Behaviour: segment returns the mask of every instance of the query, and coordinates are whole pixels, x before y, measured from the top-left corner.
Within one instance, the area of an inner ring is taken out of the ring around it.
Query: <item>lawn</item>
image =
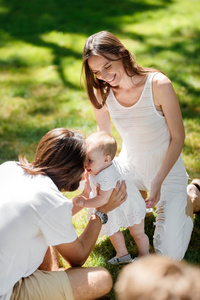
[[[17,160],[19,154],[25,154],[29,160],[33,159],[36,146],[43,135],[49,130],[56,127],[64,127],[81,130],[87,135],[96,130],[96,124],[91,106],[86,96],[80,77],[83,46],[88,36],[100,30],[109,30],[122,40],[129,50],[135,54],[137,61],[140,65],[161,69],[172,81],[180,102],[186,134],[185,142],[182,154],[185,165],[190,178],[200,177],[200,75],[199,69],[200,61],[200,25],[199,20],[200,2],[196,0],[142,0],[116,0],[104,1],[78,0],[74,1],[54,0],[31,0],[27,1],[17,0],[0,0],[0,94],[0,163],[9,160]],[[107,238],[99,238],[98,242],[86,264],[87,266],[100,265],[106,266],[111,272],[115,281],[120,268],[109,267],[106,262],[110,256],[114,255],[114,250]],[[199,239],[200,229],[198,216],[194,216],[194,229],[192,237],[185,259],[192,263],[200,265],[200,244]],[[74,220],[75,227],[79,233],[84,227],[87,219],[85,209]],[[146,229],[152,248],[152,241],[154,216],[146,219]],[[127,231],[123,230],[132,255],[137,255],[137,250]],[[121,138],[113,127],[113,133],[121,149]]]

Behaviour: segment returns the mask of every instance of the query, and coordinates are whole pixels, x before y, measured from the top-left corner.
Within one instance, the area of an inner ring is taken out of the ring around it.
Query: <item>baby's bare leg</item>
[[[137,246],[138,247],[139,255],[140,256],[148,255],[149,253],[149,240],[147,235],[145,234],[144,229],[144,220],[142,220],[140,224],[136,224],[132,226],[128,227],[129,230],[133,238],[134,239]]]
[[[144,200],[145,199],[147,198],[147,192],[145,191],[140,190],[140,193]]]
[[[114,234],[111,236],[110,237],[111,242],[116,251],[116,257],[118,258],[123,256],[128,255],[128,251],[126,247],[124,236],[122,232],[120,231],[118,231],[118,232]]]

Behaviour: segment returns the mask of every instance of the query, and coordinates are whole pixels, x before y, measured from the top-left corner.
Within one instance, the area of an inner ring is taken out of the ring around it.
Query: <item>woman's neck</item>
[[[141,87],[145,83],[147,75],[142,76],[140,75],[135,75],[131,77],[130,77],[126,74],[124,74],[124,75],[120,82],[118,86],[114,87],[112,87],[112,90],[117,92],[117,90],[124,90],[125,92],[129,92],[133,90],[138,87]]]
[[[145,83],[147,79],[147,75],[142,76],[136,75],[132,77],[128,77],[127,81],[123,83],[121,81],[118,87],[112,87],[112,90],[119,104],[125,107],[130,107],[138,102],[143,91]]]

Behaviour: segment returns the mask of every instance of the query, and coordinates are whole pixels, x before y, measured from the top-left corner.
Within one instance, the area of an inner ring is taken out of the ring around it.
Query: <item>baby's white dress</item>
[[[125,175],[121,174],[125,171],[123,169],[124,167],[119,163],[117,158],[115,158],[111,166],[103,170],[97,175],[93,176],[89,174],[90,185],[92,190],[90,194],[90,198],[96,197],[96,188],[99,183],[101,191],[107,191],[116,187],[117,181],[126,180],[127,190],[128,195],[127,200],[118,207],[108,213],[108,222],[102,226],[100,234],[101,236],[106,235],[110,236],[119,231],[122,226],[126,228],[135,224],[139,224],[145,217],[146,211],[146,207],[145,202],[136,186],[128,178],[128,171]],[[89,209],[89,216],[91,213],[92,209]]]

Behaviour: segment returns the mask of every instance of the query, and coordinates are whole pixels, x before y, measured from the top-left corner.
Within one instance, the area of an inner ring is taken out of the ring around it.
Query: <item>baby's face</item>
[[[96,175],[105,168],[107,167],[107,164],[105,154],[104,156],[103,151],[95,150],[97,149],[93,148],[88,147],[87,150],[87,156],[86,160],[85,167],[89,174],[94,175]]]

